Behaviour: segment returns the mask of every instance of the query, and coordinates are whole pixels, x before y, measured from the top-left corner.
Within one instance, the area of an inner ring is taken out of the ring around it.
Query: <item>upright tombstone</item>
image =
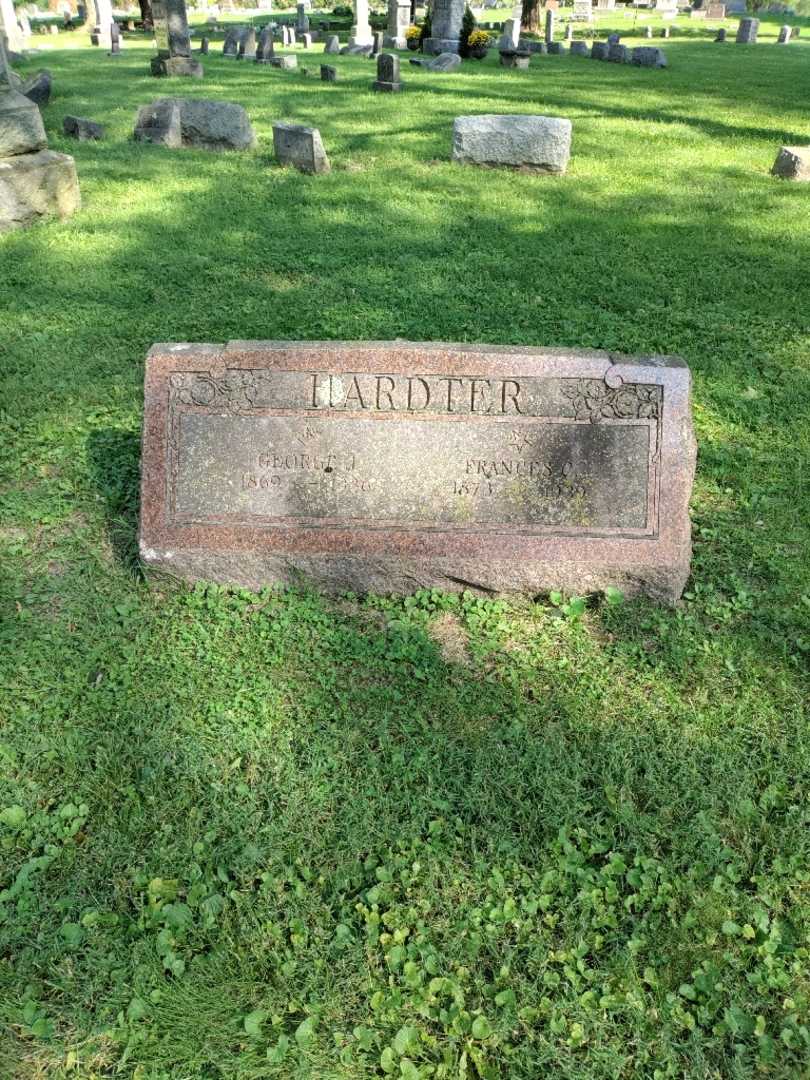
[[[325,45],[324,52],[327,54],[338,54],[340,51],[339,35],[333,34],[328,36]]]
[[[739,23],[736,38],[736,43],[747,44],[752,44],[756,43],[759,24],[759,20],[755,18],[742,18]]]
[[[390,92],[397,92],[401,91],[400,72],[400,60],[396,54],[382,53],[377,57],[377,78],[372,87],[377,91]]]
[[[22,52],[24,45],[24,39],[16,17],[14,6],[12,0],[0,0],[0,35],[4,35],[8,49],[13,52]]]
[[[186,10],[185,0],[152,0],[152,7],[158,55],[152,58],[150,65],[152,75],[159,77],[164,76],[185,76],[197,78],[203,78],[203,69],[200,62],[192,58],[192,50]]]
[[[715,39],[715,43],[725,43],[727,39],[727,32],[725,28],[720,28],[717,32]]]
[[[296,31],[301,34],[308,32],[310,28],[310,21],[307,12],[308,9],[304,3],[297,3],[296,27]]]
[[[548,44],[554,41],[555,24],[555,12],[552,10],[546,10],[545,27],[545,41]]]
[[[510,18],[504,22],[502,34],[498,42],[498,48],[502,51],[513,51],[518,50],[520,38],[520,18]]]
[[[302,46],[306,51],[312,48],[313,41],[312,34],[306,32],[301,35],[301,42]]]
[[[431,37],[425,39],[423,46],[424,52],[436,55],[444,53],[458,53],[461,27],[465,5],[465,0],[434,0],[431,29]]]
[[[380,31],[373,31],[372,36],[373,41],[371,55],[372,58],[376,58],[382,51],[384,43],[384,33]]]
[[[269,26],[264,26],[260,33],[256,53],[255,62],[265,64],[270,62],[274,55],[274,46],[272,30]]]
[[[318,129],[278,122],[273,124],[273,133],[274,151],[279,164],[284,166],[291,165],[302,172],[316,174],[329,173],[330,165]]]
[[[110,52],[110,56],[121,56],[122,40],[119,26],[117,22],[113,20],[110,27],[110,39],[111,43]]]
[[[651,26],[647,25],[644,31],[644,37],[649,40],[653,38],[653,30]]]
[[[242,36],[240,40],[238,48],[237,59],[255,60],[256,54],[256,37],[254,28],[251,25]]]
[[[688,508],[695,462],[687,365],[673,357],[623,357],[598,351],[446,344],[236,341],[225,345],[153,345],[146,362],[139,545],[143,563],[190,580],[204,579],[256,589],[302,578],[329,592],[409,593],[420,587],[526,595],[555,589],[580,595],[613,587],[675,603],[689,575],[691,547]]]
[[[566,24],[564,38],[565,42],[570,43],[573,39],[573,27],[570,22]]]
[[[202,55],[207,55],[209,51],[209,39],[207,35],[202,35],[200,41],[199,53]]]
[[[111,50],[112,45],[111,36],[111,27],[113,20],[113,14],[111,0],[92,0],[90,8],[91,18],[95,19],[91,32],[91,44]]]
[[[574,21],[591,23],[593,20],[593,7],[592,0],[574,0],[571,18]]]
[[[407,47],[406,31],[410,24],[411,4],[402,0],[389,0],[388,9],[387,33],[384,40],[384,47],[402,49]]]
[[[777,41],[777,44],[786,44],[790,42],[792,30],[790,26],[784,24],[780,29]]]
[[[226,31],[225,38],[223,44],[223,57],[235,59],[238,53],[239,37],[239,27],[235,26],[230,26]]]
[[[369,5],[368,0],[354,0],[354,7],[355,21],[352,27],[348,43],[349,47],[356,46],[371,46],[373,42],[372,33],[369,21]]]

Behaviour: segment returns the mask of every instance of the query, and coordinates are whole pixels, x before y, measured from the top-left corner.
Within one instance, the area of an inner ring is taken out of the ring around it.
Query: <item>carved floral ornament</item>
[[[570,401],[575,419],[589,419],[593,424],[603,419],[658,419],[660,414],[661,392],[659,386],[640,384],[623,384],[612,388],[604,380],[583,378],[575,380],[565,380],[561,392]]]
[[[620,382],[612,386],[606,380],[593,378],[562,379],[560,393],[568,401],[574,418],[578,420],[588,420],[592,423],[614,419],[659,419],[661,414],[661,388],[656,385]],[[220,373],[206,372],[184,372],[171,375],[170,380],[172,402],[194,407],[223,409],[237,415],[246,413],[253,407],[260,394],[260,383],[271,378],[268,372],[230,369]]]
[[[176,373],[171,376],[170,383],[174,400],[186,405],[202,407],[219,407],[238,413],[253,407],[259,391],[257,380],[252,371],[227,370],[220,375],[201,372]]]

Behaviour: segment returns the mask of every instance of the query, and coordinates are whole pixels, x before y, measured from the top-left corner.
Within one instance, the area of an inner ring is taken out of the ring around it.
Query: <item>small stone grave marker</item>
[[[377,58],[377,78],[372,87],[377,91],[390,92],[397,92],[401,91],[400,72],[400,60],[396,54],[388,53],[381,53]]]
[[[273,137],[275,156],[282,166],[291,165],[304,173],[329,173],[330,164],[322,143],[320,132],[316,129],[300,125],[278,122],[273,124]]]

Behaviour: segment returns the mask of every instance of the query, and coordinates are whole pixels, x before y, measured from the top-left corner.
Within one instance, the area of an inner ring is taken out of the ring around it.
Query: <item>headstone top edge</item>
[[[624,378],[691,386],[691,371],[685,359],[672,355],[634,355],[605,350],[543,346],[525,346],[432,342],[414,342],[402,340],[363,341],[234,340],[223,343],[154,343],[147,354],[147,368],[157,365],[166,371],[188,359],[214,365],[231,364],[238,366],[266,361],[270,367],[304,357],[314,364],[320,355],[331,364],[352,358],[360,370],[384,370],[386,357],[394,364],[413,364],[434,359],[442,365],[455,365],[477,361],[496,370],[510,362],[523,366],[536,361],[541,368],[547,364],[569,363],[577,368],[576,375],[582,375],[585,366],[596,377]],[[558,369],[553,372],[554,377],[561,377]]]

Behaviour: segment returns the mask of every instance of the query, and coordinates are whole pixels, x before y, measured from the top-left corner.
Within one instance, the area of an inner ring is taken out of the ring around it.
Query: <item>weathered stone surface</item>
[[[42,70],[23,83],[20,92],[39,107],[43,107],[48,105],[52,89],[52,77],[50,71],[46,70]]]
[[[727,39],[727,32],[725,28],[720,28],[717,32],[715,39],[715,43],[725,43]]]
[[[572,124],[567,119],[537,115],[490,115],[456,117],[454,124],[452,157],[455,161],[484,165],[502,165],[528,168],[544,172],[565,173],[569,159]]]
[[[736,38],[736,43],[749,44],[756,43],[759,25],[759,20],[754,18],[742,18],[739,23]]]
[[[607,58],[609,62],[618,63],[631,63],[631,48],[617,43],[609,45]]]
[[[555,42],[553,41],[548,43],[547,48],[548,55],[563,55],[567,52],[565,45],[561,42]]]
[[[255,30],[252,26],[247,28],[240,40],[237,53],[237,59],[255,60],[256,56],[256,37]]]
[[[501,65],[508,68],[521,69],[528,69],[531,61],[531,54],[528,52],[520,52],[504,49],[499,50]]]
[[[6,90],[0,94],[0,159],[43,150],[48,144],[40,112],[37,106],[31,100],[14,90]]]
[[[426,54],[440,55],[444,53],[458,53],[461,27],[465,4],[465,0],[434,0],[432,11],[431,36],[423,41],[423,48]]]
[[[200,79],[204,78],[204,69],[200,62],[190,57],[176,56],[157,56],[150,59],[150,68],[151,74],[156,77],[188,77]]]
[[[515,18],[507,19],[504,23],[503,32],[498,42],[498,46],[499,50],[513,51],[518,49],[520,38],[520,28],[521,20],[519,16]]]
[[[667,61],[665,53],[659,48],[648,46],[639,46],[632,49],[632,64],[639,66],[662,68],[667,67]]]
[[[575,40],[571,42],[570,49],[570,54],[572,55],[589,56],[589,49],[587,43],[583,41],[577,41]]]
[[[369,5],[368,0],[354,0],[354,25],[352,25],[349,40],[349,45],[372,46],[372,34],[369,19]]]
[[[787,25],[783,25],[780,29],[777,41],[777,44],[786,44],[790,42],[792,34],[792,28]]]
[[[104,138],[104,127],[99,123],[87,119],[69,115],[63,118],[63,133],[67,136],[82,141],[100,140]]]
[[[322,143],[319,131],[315,128],[278,122],[273,124],[274,151],[279,164],[286,166],[291,165],[303,172],[310,173],[329,173],[330,164]]]
[[[45,216],[68,217],[80,207],[80,195],[74,159],[67,155],[44,149],[34,153],[27,153],[17,156],[0,158],[0,232],[28,226]]]
[[[338,75],[337,70],[334,66],[322,64],[320,67],[320,73],[321,81],[332,82],[338,81]]]
[[[396,54],[382,53],[377,57],[377,78],[373,85],[374,90],[385,92],[397,92],[401,91],[400,72],[400,60]]]
[[[280,56],[274,56],[270,62],[272,66],[284,70],[292,70],[297,68],[298,64],[297,56],[292,55],[284,55]]]
[[[134,133],[135,140],[160,144],[170,148],[190,147],[214,150],[245,150],[255,145],[256,138],[245,110],[239,104],[199,99],[178,99],[166,98],[157,100],[139,110]]]
[[[607,60],[610,46],[605,42],[600,42],[594,41],[591,47],[590,58],[598,60]]]
[[[425,65],[426,70],[433,72],[448,73],[456,70],[461,64],[461,58],[457,53],[440,53],[432,60]]]
[[[407,47],[407,41],[405,35],[411,21],[411,6],[408,0],[388,0],[388,10],[387,33],[384,40],[384,47],[403,49]]]
[[[328,54],[338,54],[340,51],[340,45],[338,35],[332,34],[327,39],[325,45],[324,52]]]
[[[810,146],[800,147],[788,147],[784,146],[780,149],[771,171],[773,175],[785,179],[800,181],[810,181]]]
[[[635,358],[590,351],[443,344],[235,342],[219,345],[155,345],[146,361],[140,549],[144,563],[190,579],[202,578],[254,588],[305,579],[328,591],[410,592],[425,587],[533,595],[556,588],[580,594],[612,587],[675,602],[684,587],[690,564],[689,500],[696,454],[689,407],[689,370],[676,357]]]
[[[259,37],[256,51],[255,62],[262,64],[269,63],[274,55],[274,42],[271,28],[267,26],[261,30]]]

